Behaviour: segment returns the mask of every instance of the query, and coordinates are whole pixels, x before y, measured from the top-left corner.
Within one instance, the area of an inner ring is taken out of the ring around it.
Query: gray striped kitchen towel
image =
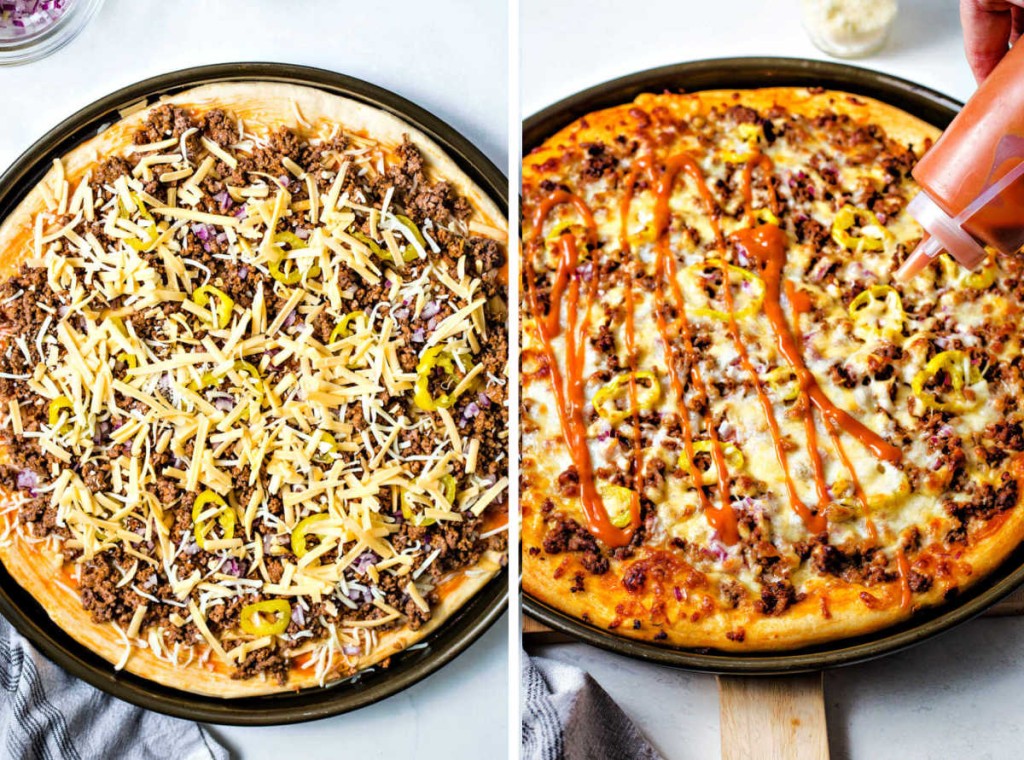
[[[73,677],[38,653],[4,619],[0,617],[0,684],[3,690],[0,711],[0,756],[6,760],[191,760],[228,760],[229,754],[199,725],[138,708],[104,693]]]
[[[588,674],[576,667],[550,659],[530,657],[522,652],[522,760],[663,760],[603,688]]]

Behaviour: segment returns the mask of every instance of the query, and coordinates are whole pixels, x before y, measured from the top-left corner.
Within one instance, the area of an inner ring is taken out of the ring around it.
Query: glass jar
[[[74,38],[95,14],[104,0],[0,0],[0,65],[16,65],[40,59],[58,50]]]
[[[855,58],[865,56],[875,52],[883,46],[896,18],[898,7],[897,0],[802,0],[803,23],[813,43],[826,54],[842,58]]]

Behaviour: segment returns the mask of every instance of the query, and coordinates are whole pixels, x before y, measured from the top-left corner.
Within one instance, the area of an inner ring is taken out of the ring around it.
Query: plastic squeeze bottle
[[[1024,244],[1024,43],[1015,45],[969,101],[940,138],[918,163],[912,173],[923,190],[908,204],[908,211],[926,231],[926,237],[895,274],[897,281],[908,281],[945,250],[965,267],[974,268],[986,258],[986,245],[1004,254],[1016,253]]]

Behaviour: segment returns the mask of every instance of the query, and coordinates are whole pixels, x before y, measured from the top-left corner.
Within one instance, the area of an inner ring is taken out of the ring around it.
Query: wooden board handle
[[[828,760],[829,756],[822,674],[764,678],[719,676],[722,760]]]

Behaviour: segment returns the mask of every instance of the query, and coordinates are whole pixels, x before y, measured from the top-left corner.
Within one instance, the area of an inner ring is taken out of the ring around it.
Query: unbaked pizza
[[[640,96],[635,102],[588,115],[557,133],[526,157],[523,170],[522,495],[523,587],[533,597],[594,626],[633,638],[687,647],[742,651],[789,649],[880,630],[950,598],[996,567],[1021,541],[1024,517],[1019,501],[1024,445],[1019,400],[1024,389],[1019,322],[1024,295],[1023,262],[1007,256],[967,273],[945,256],[909,284],[896,284],[892,275],[923,234],[905,208],[917,190],[910,172],[940,131],[889,105],[840,92],[778,88]]]
[[[67,633],[120,668],[186,691],[232,698],[326,684],[380,663],[428,635],[501,570],[506,558],[506,221],[494,203],[423,133],[377,109],[313,89],[269,83],[207,85],[137,109],[59,160],[0,227],[0,481],[3,490],[0,553],[5,568]]]

